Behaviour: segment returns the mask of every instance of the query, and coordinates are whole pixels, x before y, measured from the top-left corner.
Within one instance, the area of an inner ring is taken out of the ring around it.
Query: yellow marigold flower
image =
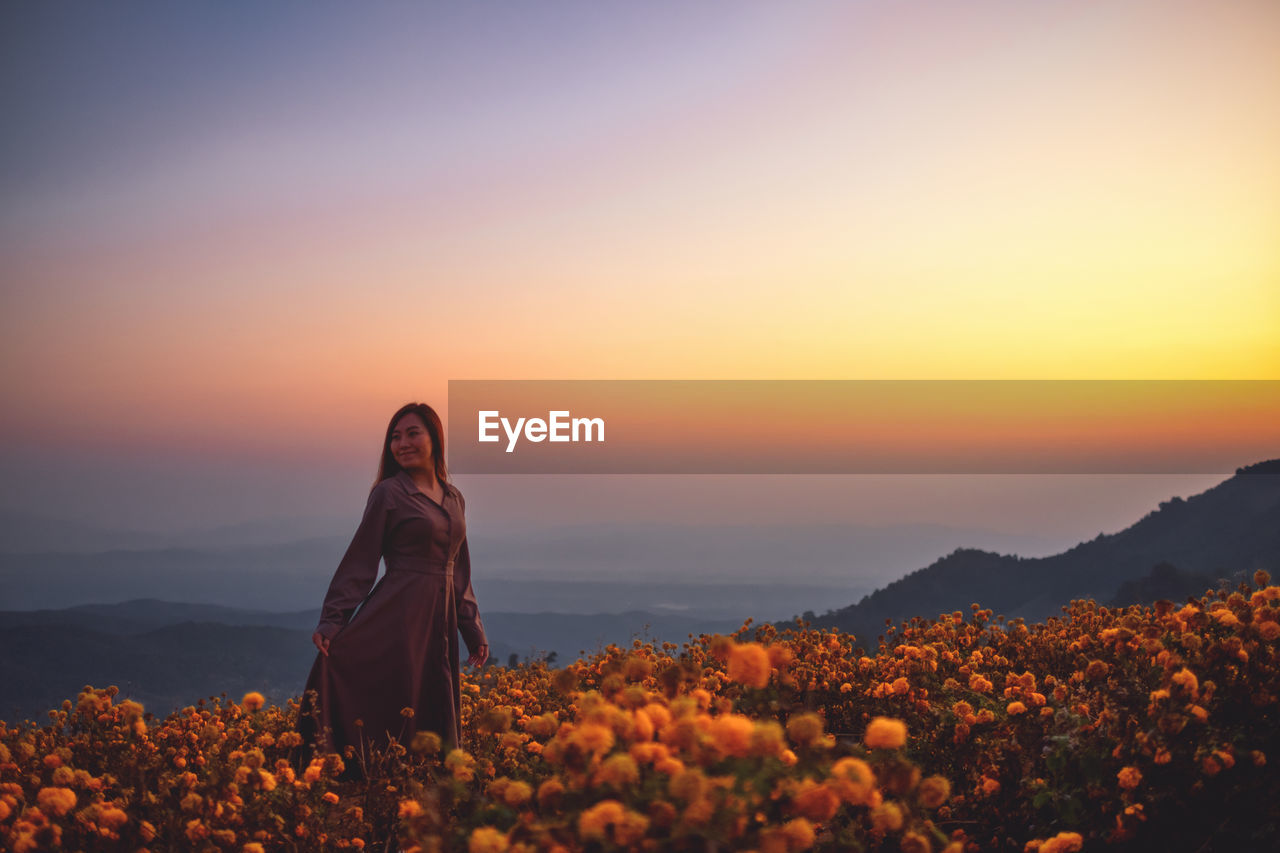
[[[905,724],[900,720],[884,717],[875,717],[869,723],[864,736],[864,742],[868,748],[880,748],[895,749],[900,748],[906,743],[907,731]]]
[[[707,789],[707,781],[700,769],[690,768],[673,775],[668,784],[668,793],[674,798],[689,802],[703,797]]]
[[[605,760],[596,774],[597,783],[609,784],[617,788],[623,788],[633,784],[639,779],[639,769],[635,761],[629,753],[618,753]]]
[[[903,836],[900,842],[900,848],[903,853],[932,853],[932,847],[928,839],[924,836],[915,832],[907,832]]]
[[[860,758],[846,757],[835,762],[831,769],[831,777],[828,783],[844,802],[853,805],[869,805],[876,792],[874,774],[870,766]]]
[[[1141,773],[1136,767],[1126,766],[1119,771],[1117,775],[1119,784],[1122,788],[1129,789],[1136,788],[1141,782],[1143,777]]]
[[[1062,832],[1043,843],[1039,848],[1039,853],[1075,853],[1083,848],[1083,838],[1080,833],[1070,832]]]
[[[1024,703],[1020,701],[1014,701],[1009,703],[1006,709],[1007,713],[1012,716],[1025,713],[1027,709]]]
[[[896,831],[902,828],[903,822],[903,817],[900,807],[895,803],[889,802],[872,809],[870,816],[873,828],[881,832]]]
[[[241,704],[245,709],[252,712],[260,710],[265,704],[265,699],[261,693],[257,692],[249,692],[244,695]]]
[[[801,851],[806,850],[813,846],[815,839],[815,832],[811,823],[803,817],[798,817],[783,824],[781,831],[786,840],[788,851]]]
[[[436,732],[424,729],[416,731],[410,743],[411,752],[431,755],[438,753],[442,747],[442,740]]]
[[[823,736],[823,723],[821,718],[818,714],[811,712],[805,712],[792,716],[787,722],[787,732],[793,742],[802,746],[810,746],[821,740]]]
[[[77,795],[72,789],[61,787],[44,787],[37,793],[37,803],[40,810],[59,816],[64,815],[76,806],[77,800]]]
[[[495,828],[486,826],[474,829],[468,839],[468,853],[504,853],[508,848],[508,840],[506,835]]]
[[[950,796],[951,789],[949,780],[939,775],[934,775],[924,779],[919,786],[917,794],[922,805],[931,809],[940,807]]]
[[[580,814],[578,822],[578,833],[583,840],[606,840],[609,826],[621,822],[623,815],[623,807],[621,803],[615,800],[603,800]]]
[[[303,779],[307,783],[313,783],[319,780],[323,772],[323,759],[313,759],[310,763],[304,773]]]
[[[446,758],[444,764],[456,780],[463,782],[470,782],[474,777],[474,760],[470,754],[461,749],[453,749]]]
[[[415,817],[422,813],[422,808],[420,803],[415,800],[402,800],[399,802],[398,815],[399,819],[410,819]]]
[[[514,808],[519,808],[529,801],[533,796],[533,790],[531,785],[523,781],[512,781],[506,788],[503,793],[503,801],[508,805]]]

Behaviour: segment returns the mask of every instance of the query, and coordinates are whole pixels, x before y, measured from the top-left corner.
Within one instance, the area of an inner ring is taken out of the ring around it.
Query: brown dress
[[[407,744],[417,729],[436,731],[448,745],[460,740],[460,669],[459,630],[472,654],[487,642],[471,583],[463,497],[455,487],[447,484],[440,504],[421,492],[404,470],[378,483],[371,492],[361,523],[329,586],[316,631],[331,639],[328,656],[318,653],[306,685],[299,722],[306,756],[314,739],[317,750],[342,752],[346,745],[355,745],[358,752],[385,746],[390,735]],[[387,570],[371,591],[382,557]],[[415,710],[412,719],[401,714],[405,707]],[[306,691],[315,690],[315,706]]]

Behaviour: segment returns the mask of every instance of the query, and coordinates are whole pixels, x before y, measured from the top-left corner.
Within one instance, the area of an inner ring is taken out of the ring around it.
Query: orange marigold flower
[[[410,819],[422,814],[422,809],[421,804],[415,800],[400,800],[398,810],[398,817],[401,819]]]
[[[723,714],[713,720],[709,732],[713,741],[722,752],[737,757],[744,757],[750,754],[755,725],[751,718],[738,714]]]
[[[1006,709],[1007,713],[1012,716],[1025,713],[1027,709],[1024,703],[1020,701],[1014,701],[1009,703]]]
[[[578,833],[585,840],[606,840],[609,826],[621,822],[623,815],[623,807],[621,803],[615,800],[604,800],[580,813],[578,823]]]
[[[98,816],[98,824],[112,831],[117,832],[128,824],[129,818],[127,813],[123,810],[114,806],[107,806],[100,810]]]
[[[815,842],[815,832],[811,823],[803,817],[798,817],[786,822],[781,829],[789,851],[800,851],[809,849]]]
[[[1185,667],[1172,676],[1172,681],[1185,689],[1193,695],[1198,693],[1199,684],[1198,679],[1195,674]]]
[[[969,685],[970,689],[976,692],[990,692],[993,686],[991,681],[979,675],[975,674],[970,678]]]
[[[558,802],[565,789],[564,784],[557,778],[553,777],[542,782],[539,787],[537,793],[537,798],[539,805],[543,808],[547,808],[552,806]]]
[[[64,815],[76,806],[77,800],[77,795],[72,789],[61,787],[44,787],[37,793],[37,804],[42,811],[51,813],[58,816]]]
[[[901,720],[885,717],[876,717],[869,722],[863,740],[868,748],[900,749],[906,743],[907,733],[906,725]]]
[[[998,793],[1001,789],[1001,785],[999,781],[987,776],[983,776],[980,785],[981,792],[988,796]]]
[[[799,814],[807,818],[822,822],[828,821],[834,816],[840,805],[840,801],[837,795],[833,790],[810,779],[805,779],[801,783],[792,801],[792,808]]]
[[[468,839],[468,853],[504,853],[508,848],[508,840],[506,835],[494,827],[485,826],[474,829]]]
[[[1039,853],[1075,853],[1083,848],[1083,838],[1080,833],[1070,832],[1062,832],[1045,842],[1039,848]]]
[[[265,699],[261,693],[257,692],[249,692],[244,695],[241,704],[245,709],[252,712],[260,710],[265,704]]]
[[[588,751],[599,754],[607,753],[613,746],[615,742],[615,735],[611,728],[597,723],[587,723],[575,730],[575,734],[580,737],[583,745]]]
[[[339,796],[335,793],[331,791],[324,793],[322,799],[326,802],[332,804],[336,804],[339,800]]]
[[[1119,785],[1123,788],[1132,790],[1137,787],[1141,782],[1143,777],[1140,771],[1136,767],[1130,766],[1126,766],[1119,771],[1117,775]]]
[[[728,671],[729,678],[750,687],[762,688],[768,684],[770,675],[770,663],[768,651],[759,643],[736,644],[729,652]]]

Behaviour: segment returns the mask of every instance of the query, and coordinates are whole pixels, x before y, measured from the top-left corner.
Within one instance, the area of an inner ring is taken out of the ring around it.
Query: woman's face
[[[413,412],[403,416],[396,422],[391,435],[389,449],[400,466],[406,469],[432,469],[434,444],[430,435],[421,417]]]

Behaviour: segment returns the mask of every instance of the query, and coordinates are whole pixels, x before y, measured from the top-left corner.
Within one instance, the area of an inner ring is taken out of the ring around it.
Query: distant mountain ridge
[[[117,604],[84,605],[60,610],[0,611],[0,719],[13,724],[26,718],[41,722],[45,712],[76,696],[83,684],[121,687],[120,698],[133,698],[158,716],[224,691],[233,700],[254,689],[276,705],[299,696],[316,654],[310,635],[319,617],[318,609],[290,612],[273,612],[139,598]],[[742,624],[689,616],[630,611],[622,613],[583,614],[486,612],[483,616],[494,661],[505,665],[513,654],[520,660],[541,658],[554,651],[560,665],[612,643],[629,645],[633,637],[681,642],[691,633],[728,633]]]
[[[1160,563],[1169,563],[1185,575],[1218,578],[1265,569],[1275,573],[1280,567],[1280,458],[1237,469],[1234,476],[1196,496],[1166,500],[1130,528],[1080,544],[1062,553],[1042,558],[1024,558],[973,549],[960,549],[864,597],[859,603],[814,618],[814,627],[836,627],[855,634],[864,645],[875,646],[875,638],[884,632],[886,618],[896,624],[916,616],[929,618],[967,608],[975,602],[1009,618],[1021,617],[1034,622],[1060,613],[1060,608],[1074,599],[1092,598],[1106,604],[1114,599],[1124,583],[1140,581]]]

